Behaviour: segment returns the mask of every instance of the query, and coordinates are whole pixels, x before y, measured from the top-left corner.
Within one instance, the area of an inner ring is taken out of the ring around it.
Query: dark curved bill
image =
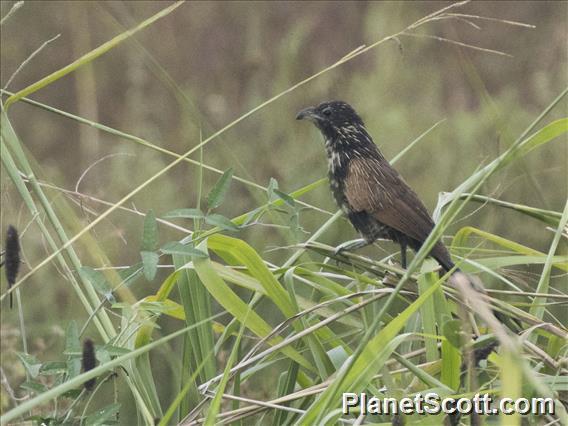
[[[318,117],[318,116],[315,112],[315,108],[313,107],[308,107],[298,112],[297,116],[296,114],[296,119],[298,120],[307,119],[313,121],[315,121]]]

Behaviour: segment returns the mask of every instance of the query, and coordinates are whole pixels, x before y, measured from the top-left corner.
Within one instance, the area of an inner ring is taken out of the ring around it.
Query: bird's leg
[[[401,265],[402,269],[406,269],[407,264],[406,249],[406,244],[402,243],[400,245],[400,251]]]
[[[373,243],[371,242],[370,242],[365,239],[356,239],[358,240],[353,240],[343,243],[336,247],[334,254],[337,255],[341,254],[341,252],[346,251],[353,251],[367,246]]]

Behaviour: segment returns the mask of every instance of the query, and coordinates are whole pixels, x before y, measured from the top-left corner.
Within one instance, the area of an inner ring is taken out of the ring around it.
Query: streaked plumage
[[[297,115],[297,119],[308,119],[314,123],[324,136],[328,160],[329,178],[331,190],[337,203],[363,238],[369,244],[379,238],[389,239],[400,244],[401,248],[403,266],[405,266],[405,252],[407,245],[415,250],[419,249],[434,227],[434,223],[425,207],[416,194],[383,156],[368,133],[362,120],[349,104],[339,101],[331,101],[303,110]],[[448,271],[454,266],[448,252],[443,243],[438,242],[431,251],[431,255]]]

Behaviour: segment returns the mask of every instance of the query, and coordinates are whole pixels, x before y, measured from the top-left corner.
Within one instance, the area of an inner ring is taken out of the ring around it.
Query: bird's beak
[[[316,113],[314,107],[309,107],[302,110],[296,115],[296,119],[299,120],[305,119],[316,122],[319,117]]]

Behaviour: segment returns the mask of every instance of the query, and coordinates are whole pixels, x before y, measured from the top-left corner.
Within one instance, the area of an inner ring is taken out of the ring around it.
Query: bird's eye
[[[327,108],[322,111],[323,115],[329,117],[332,113],[332,112],[330,108]]]

